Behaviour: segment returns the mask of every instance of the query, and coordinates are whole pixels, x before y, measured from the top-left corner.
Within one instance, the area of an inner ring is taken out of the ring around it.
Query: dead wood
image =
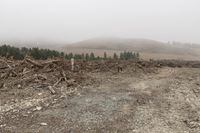
[[[44,66],[30,59],[26,58],[25,60],[35,66],[39,67],[43,67]]]
[[[63,69],[61,73],[61,74],[65,82],[66,81],[67,81],[66,75]]]
[[[50,61],[44,62],[43,65],[46,65],[54,63],[63,62],[60,60],[52,60]]]
[[[88,76],[84,73],[93,72],[108,72],[117,73],[118,66],[122,67],[125,73],[127,68],[131,68],[131,70],[136,70],[133,72],[137,72],[136,69],[140,69],[144,71],[144,73],[148,73],[152,72],[160,67],[166,66],[171,67],[177,66],[186,67],[200,67],[200,62],[166,61],[145,61],[141,60],[137,61],[128,61],[124,60],[120,61],[106,60],[102,63],[101,61],[77,61],[76,64],[79,67],[77,72],[71,72],[71,65],[70,61],[66,61],[59,59],[49,59],[45,61],[37,61],[33,59],[26,58],[22,61],[12,60],[4,58],[0,58],[0,80],[3,85],[9,88],[17,88],[22,89],[27,87],[34,88],[47,88],[52,94],[56,94],[56,89],[62,86],[75,87],[82,84]],[[0,87],[2,87],[2,84],[0,84]]]
[[[48,86],[48,88],[52,95],[53,94],[54,95],[56,93],[52,86]]]
[[[52,86],[55,87],[62,81],[63,77],[62,77]]]

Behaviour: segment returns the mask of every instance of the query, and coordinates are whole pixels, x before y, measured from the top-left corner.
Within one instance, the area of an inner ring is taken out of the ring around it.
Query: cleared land
[[[58,133],[69,132],[127,132],[144,133],[148,132],[153,133],[181,133],[185,132],[196,133],[200,131],[200,108],[200,72],[199,65],[183,65],[176,67],[176,63],[170,65],[166,64],[139,61],[139,62],[132,61],[118,62],[79,62],[79,71],[72,73],[69,68],[62,68],[68,80],[63,80],[53,88],[56,93],[52,94],[48,87],[37,86],[45,83],[49,85],[54,85],[63,74],[54,67],[49,67],[53,64],[55,65],[59,62],[53,62],[47,67],[47,62],[33,62],[42,65],[41,67],[25,62],[29,64],[22,67],[33,66],[26,69],[28,70],[34,70],[34,73],[40,72],[42,76],[47,75],[47,80],[33,77],[33,80],[26,82],[21,88],[17,85],[7,88],[10,82],[15,81],[16,78],[20,79],[20,76],[16,77],[11,74],[7,79],[3,78],[4,84],[0,90],[0,132],[12,133],[14,132],[35,133],[39,132],[48,133],[54,132]],[[14,72],[19,69],[17,65],[15,67],[11,64],[16,62],[6,62],[13,67]],[[118,64],[123,67],[123,71],[118,73],[117,68]],[[43,70],[52,68],[53,72],[47,72]],[[83,79],[76,78],[77,75]],[[62,66],[62,62],[57,65]],[[174,67],[167,67],[168,65]],[[74,83],[68,82],[73,81]]]

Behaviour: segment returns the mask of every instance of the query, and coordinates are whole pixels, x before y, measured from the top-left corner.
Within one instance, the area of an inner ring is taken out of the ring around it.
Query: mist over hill
[[[114,52],[118,54],[123,51],[127,51],[140,52],[143,58],[148,59],[152,58],[159,59],[177,59],[196,60],[200,60],[200,45],[191,43],[171,42],[163,42],[149,39],[137,38],[122,38],[112,37],[108,37],[106,38],[94,38],[81,41],[73,43],[65,42],[60,42],[44,40],[29,41],[13,40],[15,41],[10,40],[0,41],[1,45],[5,44],[13,46],[21,47],[25,47],[29,48],[33,47],[44,48],[61,51],[68,53],[87,53],[94,52],[97,56],[102,56],[104,52],[108,52],[106,53],[110,56],[112,56]]]
[[[4,45],[4,44],[17,47],[24,47],[31,48],[35,47],[47,49],[53,49],[55,50],[60,48],[68,44],[69,43],[64,42],[60,42],[45,40],[0,40],[0,45]]]
[[[92,38],[94,39],[90,39],[82,41],[65,46],[64,49],[83,49],[106,50],[125,51],[133,51],[145,53],[161,54],[170,55],[184,55],[195,56],[200,57],[199,51],[200,49],[200,45],[194,44],[185,43],[175,42],[162,42],[148,39],[134,38]]]

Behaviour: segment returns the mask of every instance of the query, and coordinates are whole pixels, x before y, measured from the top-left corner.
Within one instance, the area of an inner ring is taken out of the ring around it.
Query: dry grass
[[[156,53],[140,52],[141,58],[146,60],[153,59],[171,59],[188,60],[200,60],[200,54],[197,53],[199,53],[200,53],[200,50],[199,49],[195,49],[195,52],[196,54],[193,55],[189,54],[168,54]],[[107,56],[111,56],[112,57],[114,53],[121,54],[119,53],[124,51],[116,50],[110,50],[98,49],[94,49],[78,48],[67,48],[65,49],[60,50],[63,51],[66,53],[70,53],[70,52],[79,54],[84,53],[91,53],[91,52],[95,53],[96,56],[100,56],[102,57],[105,51],[107,54]]]

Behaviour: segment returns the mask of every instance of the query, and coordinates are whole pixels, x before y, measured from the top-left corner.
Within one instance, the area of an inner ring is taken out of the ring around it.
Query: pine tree
[[[64,52],[61,52],[60,55],[62,57],[64,57]]]
[[[94,60],[95,58],[93,51],[91,54],[90,52],[90,60]]]
[[[73,53],[69,53],[68,57],[69,59],[73,58]]]
[[[113,59],[118,59],[118,57],[116,53],[113,54]]]
[[[87,60],[89,60],[89,54],[87,52],[85,58]]]
[[[107,54],[108,53],[104,52],[104,59],[107,59]]]
[[[83,52],[81,55],[81,59],[85,59],[85,56]]]
[[[136,54],[137,59],[138,57],[139,59],[139,55],[140,56],[138,52]]]

